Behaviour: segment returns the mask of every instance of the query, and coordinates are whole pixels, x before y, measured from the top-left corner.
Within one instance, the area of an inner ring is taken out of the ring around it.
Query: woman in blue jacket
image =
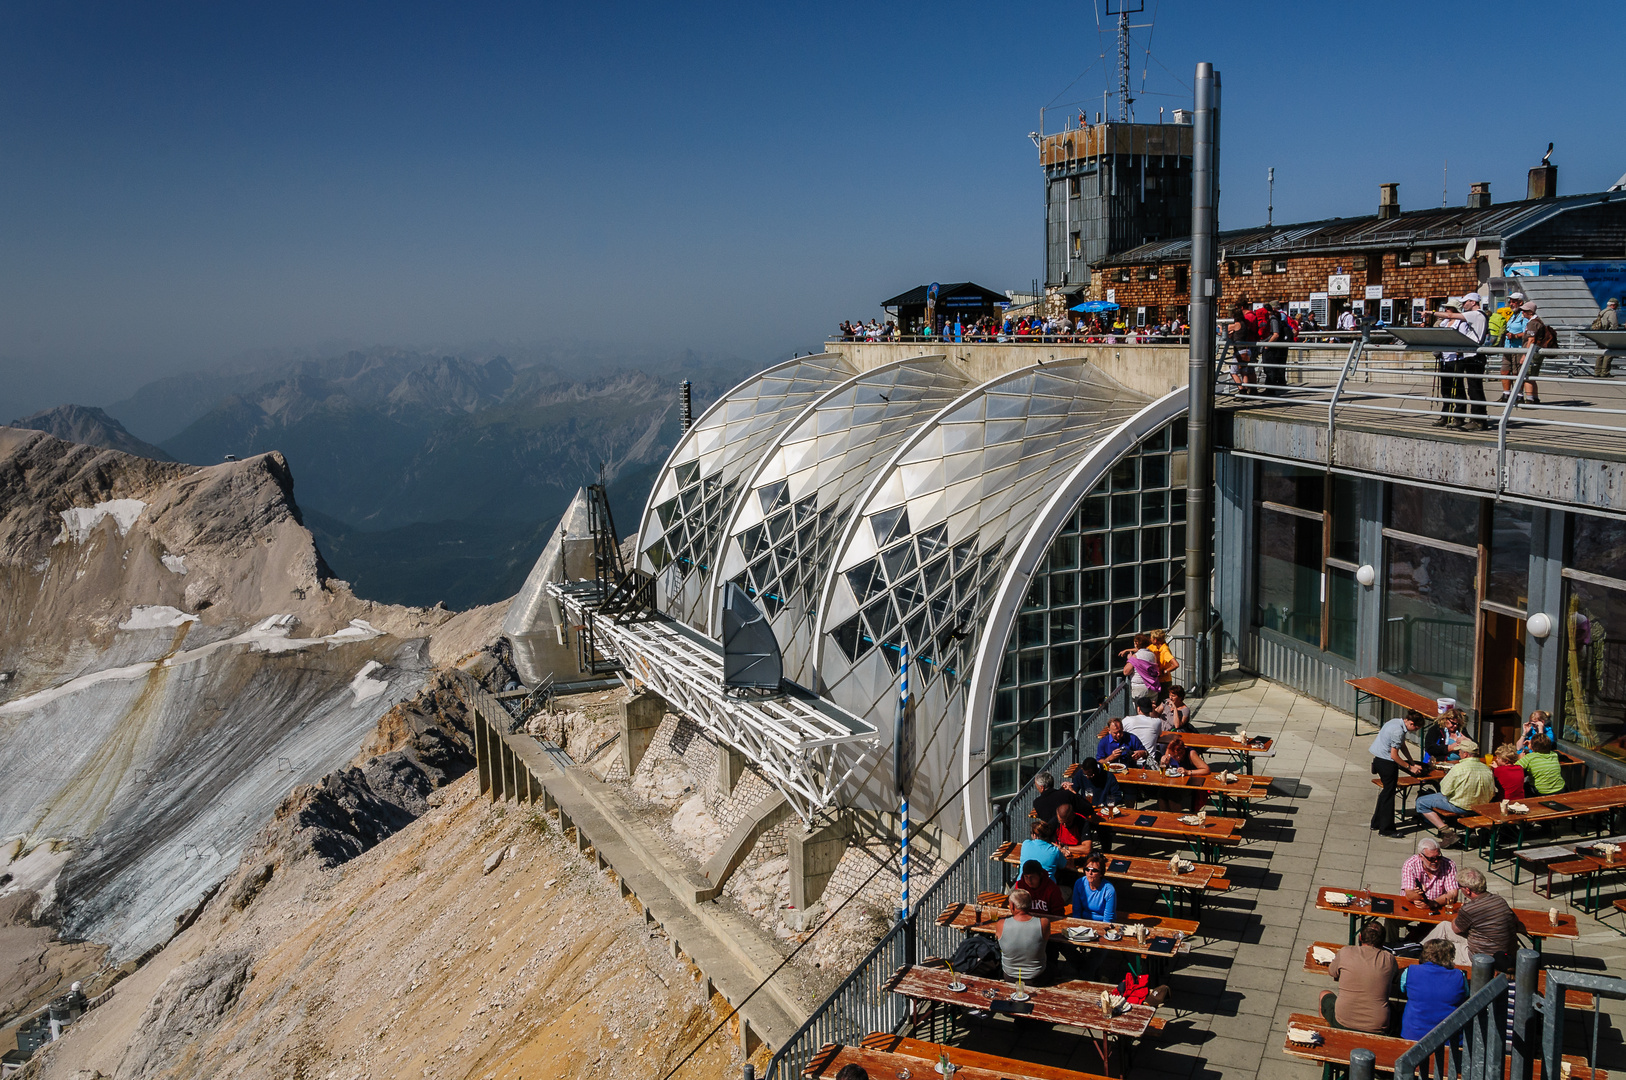
[[[1455,965],[1455,945],[1448,941],[1434,940],[1425,942],[1421,951],[1421,961],[1401,972],[1400,985],[1406,1001],[1402,1018],[1401,1037],[1415,1042],[1426,1035],[1468,998],[1467,976]]]

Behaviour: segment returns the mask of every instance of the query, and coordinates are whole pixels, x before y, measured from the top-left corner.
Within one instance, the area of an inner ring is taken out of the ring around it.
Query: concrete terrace
[[[1256,770],[1277,778],[1273,797],[1260,803],[1244,834],[1252,838],[1227,859],[1233,890],[1204,902],[1201,935],[1171,973],[1167,1029],[1147,1034],[1128,1074],[1133,1080],[1254,1076],[1269,1080],[1316,1080],[1316,1067],[1283,1052],[1289,1015],[1316,1012],[1320,991],[1335,986],[1329,978],[1303,971],[1304,952],[1314,941],[1346,941],[1347,918],[1312,907],[1316,886],[1371,886],[1397,892],[1400,866],[1413,852],[1418,831],[1385,840],[1367,829],[1376,791],[1370,782],[1368,746],[1374,729],[1363,722],[1358,736],[1351,716],[1276,684],[1234,673],[1202,703],[1196,722],[1201,729],[1267,734],[1277,739],[1274,759],[1260,759]],[[961,1027],[949,1041],[987,1052],[1099,1074],[1100,1058],[1088,1039],[1001,1018]],[[1619,973],[1626,970],[1626,922],[1611,908],[1603,923],[1580,913],[1581,937],[1577,942],[1549,941],[1544,948],[1550,965]],[[1607,1070],[1626,1069],[1626,1003],[1604,1001],[1598,1065]],[[1522,908],[1564,905],[1532,894],[1527,875],[1516,889],[1501,876],[1491,875],[1492,889]],[[1120,885],[1120,910],[1153,911],[1154,897],[1131,886],[1127,905]],[[1476,853],[1452,850],[1458,865],[1484,866]],[[1572,1040],[1591,1027],[1590,1022],[1568,1027]]]

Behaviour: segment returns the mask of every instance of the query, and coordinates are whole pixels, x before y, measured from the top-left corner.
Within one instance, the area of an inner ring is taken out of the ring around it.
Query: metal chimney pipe
[[[1214,366],[1216,342],[1216,309],[1220,292],[1216,258],[1219,160],[1220,74],[1206,61],[1196,66],[1191,261],[1189,279],[1191,286],[1190,341],[1188,384],[1187,499],[1185,607],[1187,632],[1194,636],[1199,691],[1207,690],[1213,661],[1207,654],[1210,617],[1212,482],[1211,422],[1214,405]]]
[[[683,380],[680,386],[680,429],[684,434],[691,428],[693,420],[692,411],[691,380]]]

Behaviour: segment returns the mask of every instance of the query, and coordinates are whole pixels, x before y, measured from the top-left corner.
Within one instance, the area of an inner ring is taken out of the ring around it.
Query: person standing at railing
[[[1486,408],[1481,377],[1484,373],[1484,362],[1477,352],[1457,353],[1444,353],[1441,364],[1443,408],[1441,417],[1434,426],[1450,426],[1467,430],[1486,430]],[[1445,306],[1448,310],[1431,313],[1440,323],[1450,325],[1478,345],[1485,341],[1488,320],[1481,309],[1481,300],[1477,293],[1467,293],[1459,301],[1447,302]]]
[[[1253,345],[1258,339],[1257,329],[1246,308],[1240,303],[1232,307],[1231,319],[1226,328],[1226,338],[1234,346],[1234,356],[1232,377],[1238,388],[1238,392],[1243,394],[1252,392],[1250,388],[1254,378],[1253,360],[1255,351]]]
[[[1620,299],[1612,297],[1588,329],[1603,331],[1616,331],[1620,329],[1618,312]],[[1614,353],[1606,349],[1598,359],[1595,366],[1595,378],[1611,378],[1611,365]]]

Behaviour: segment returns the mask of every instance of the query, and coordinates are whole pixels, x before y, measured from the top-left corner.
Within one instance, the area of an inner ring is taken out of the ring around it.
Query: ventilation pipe
[[[1219,289],[1216,255],[1217,224],[1220,75],[1209,62],[1196,66],[1193,148],[1193,198],[1190,279],[1190,344],[1188,379],[1187,518],[1185,576],[1185,617],[1187,633],[1194,636],[1198,693],[1206,690],[1212,663],[1208,653],[1210,618],[1210,585],[1212,493],[1211,423],[1214,403],[1214,371],[1216,336],[1216,307]]]

